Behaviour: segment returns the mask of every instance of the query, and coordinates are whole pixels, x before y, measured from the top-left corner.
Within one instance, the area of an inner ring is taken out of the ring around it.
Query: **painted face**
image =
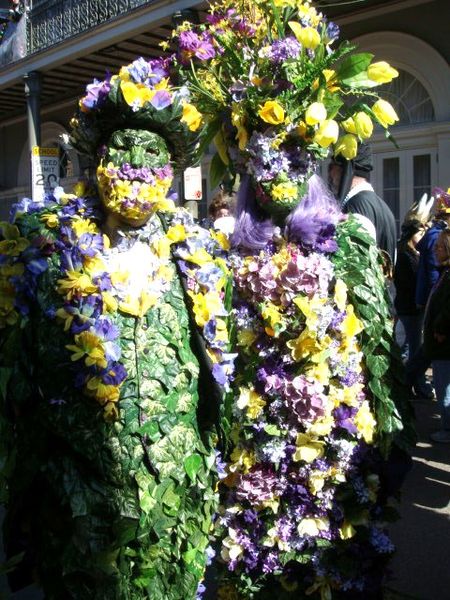
[[[166,210],[169,202],[166,197],[173,179],[173,173],[170,164],[170,158],[165,140],[155,133],[144,130],[125,129],[116,131],[110,137],[105,155],[101,160],[97,170],[97,176],[100,196],[107,211],[113,214],[122,221],[130,225],[138,226],[146,222],[151,215],[158,210]]]

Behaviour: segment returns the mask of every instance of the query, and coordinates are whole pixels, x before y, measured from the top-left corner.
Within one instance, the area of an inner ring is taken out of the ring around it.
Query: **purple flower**
[[[310,382],[303,375],[295,377],[292,381],[285,382],[284,393],[285,403],[291,418],[295,425],[302,424],[313,421],[324,414],[324,411],[327,401],[323,391],[323,386],[317,382]]]
[[[172,95],[166,90],[158,90],[155,94],[150,101],[153,107],[157,109],[157,110],[161,110],[171,105],[172,103]]]
[[[388,535],[383,531],[376,527],[371,527],[370,532],[370,542],[377,552],[381,554],[390,554],[394,552],[395,548]]]
[[[89,110],[95,108],[103,103],[109,92],[111,87],[110,80],[110,74],[104,81],[100,81],[96,79],[94,79],[93,83],[87,85],[86,90],[86,96],[81,99],[80,102],[82,106]]]
[[[107,385],[119,385],[125,380],[127,376],[127,372],[125,367],[121,363],[117,362],[113,362],[107,369],[102,377],[102,381]]]
[[[280,494],[282,490],[281,484],[277,476],[270,466],[256,466],[247,474],[241,476],[236,491],[236,498],[241,501],[247,500],[251,506],[258,505],[266,501],[269,501]]]
[[[103,239],[102,235],[98,234],[87,233],[83,233],[80,237],[77,244],[80,252],[83,256],[87,256],[92,257],[94,256],[103,249]]]
[[[280,64],[289,59],[295,59],[299,56],[301,49],[301,44],[293,37],[286,37],[286,38],[275,40],[270,48],[269,52],[269,56],[270,60],[276,64]]]
[[[338,407],[333,410],[333,416],[335,420],[336,426],[347,431],[352,435],[355,435],[357,432],[357,428],[352,420],[357,412],[357,408],[342,404]]]
[[[118,338],[120,334],[119,329],[108,317],[102,315],[97,319],[95,323],[94,330],[96,334],[101,340],[106,341],[110,341],[114,340]]]

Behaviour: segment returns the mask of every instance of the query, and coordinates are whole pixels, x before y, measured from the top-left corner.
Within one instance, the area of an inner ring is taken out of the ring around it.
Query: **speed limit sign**
[[[59,148],[47,148],[35,146],[32,149],[32,195],[33,201],[38,202],[43,201],[45,194],[51,192],[55,187],[59,185]]]

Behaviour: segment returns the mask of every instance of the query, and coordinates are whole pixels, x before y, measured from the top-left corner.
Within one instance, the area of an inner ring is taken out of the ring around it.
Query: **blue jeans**
[[[408,346],[408,362],[411,362],[417,355],[422,343],[423,335],[423,327],[424,315],[423,312],[417,315],[398,315],[399,320],[403,326],[405,334],[405,341]],[[424,392],[427,386],[425,375],[426,367],[423,371],[415,374],[412,383],[416,389],[417,392]]]
[[[439,409],[441,417],[441,428],[450,431],[450,360],[432,360],[433,380]]]

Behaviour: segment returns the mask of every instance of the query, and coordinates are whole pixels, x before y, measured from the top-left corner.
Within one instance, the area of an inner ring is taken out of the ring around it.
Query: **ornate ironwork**
[[[90,29],[142,6],[154,4],[156,0],[33,0],[28,20],[28,54],[34,53],[54,45],[82,32]]]

